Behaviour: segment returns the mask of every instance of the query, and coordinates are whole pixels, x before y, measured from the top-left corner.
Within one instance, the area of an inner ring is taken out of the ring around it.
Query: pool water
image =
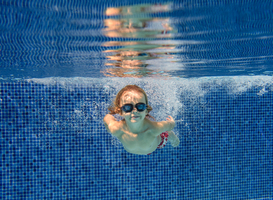
[[[273,199],[273,194],[273,115],[272,18],[273,5],[271,1],[173,1],[68,1],[9,1],[1,0],[0,37],[0,86],[1,182],[1,199],[184,199]],[[174,130],[180,140],[180,145],[175,149],[168,143],[163,149],[157,150],[148,156],[131,154],[125,151],[121,143],[107,132],[102,122],[109,106],[119,90],[129,84],[136,84],[145,90],[153,110],[150,114],[158,120],[165,120],[168,115],[173,116],[176,122]]]

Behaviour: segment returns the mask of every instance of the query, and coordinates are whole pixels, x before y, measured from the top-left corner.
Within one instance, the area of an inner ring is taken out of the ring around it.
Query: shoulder
[[[155,122],[151,121],[150,120],[151,128],[152,130],[153,128],[153,132],[155,136],[157,136],[166,131],[169,131],[173,129],[173,128],[170,127],[170,122],[166,121]]]
[[[124,126],[124,121],[117,121],[113,123],[110,123],[109,126],[110,126],[109,129],[110,129],[112,134],[117,137],[118,137],[124,132],[122,131]]]
[[[151,132],[154,136],[157,136],[161,134],[162,132],[160,131],[162,131],[160,127],[159,122],[147,120],[147,122],[149,126],[149,128]]]

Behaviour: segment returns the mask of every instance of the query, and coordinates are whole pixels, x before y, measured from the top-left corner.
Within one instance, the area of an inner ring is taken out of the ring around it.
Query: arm
[[[120,122],[117,121],[113,115],[108,114],[105,116],[103,121],[106,128],[108,132],[117,137],[121,134],[121,129],[120,131],[121,127]]]
[[[167,121],[156,122],[155,127],[156,125],[155,129],[156,128],[155,134],[158,135],[159,135],[164,132],[166,131],[170,131],[174,128],[175,124],[175,121],[174,120],[170,115],[167,119]]]

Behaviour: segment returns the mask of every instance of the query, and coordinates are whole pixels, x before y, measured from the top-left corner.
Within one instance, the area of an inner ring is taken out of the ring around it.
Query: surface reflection
[[[174,57],[176,44],[170,40],[176,31],[174,27],[172,27],[170,18],[166,17],[157,17],[157,13],[170,12],[171,10],[172,4],[158,5],[160,4],[141,4],[143,5],[138,5],[115,8],[106,8],[105,15],[109,18],[104,20],[105,27],[103,31],[104,35],[110,38],[113,41],[106,42],[102,45],[108,49],[104,51],[108,60],[106,65],[110,67],[103,71],[104,76],[116,77],[114,76],[123,77],[136,77],[164,75],[167,76],[167,71],[162,72],[159,68],[156,69],[150,68],[153,60],[165,58],[171,62]]]

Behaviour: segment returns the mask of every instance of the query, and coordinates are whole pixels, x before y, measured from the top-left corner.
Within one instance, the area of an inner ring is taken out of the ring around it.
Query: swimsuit
[[[168,138],[169,134],[168,136],[168,131],[167,131],[165,132],[164,132],[160,134],[161,138],[161,142],[158,146],[157,149],[162,149],[167,143]],[[150,153],[148,154],[146,155],[148,155],[152,154]]]

